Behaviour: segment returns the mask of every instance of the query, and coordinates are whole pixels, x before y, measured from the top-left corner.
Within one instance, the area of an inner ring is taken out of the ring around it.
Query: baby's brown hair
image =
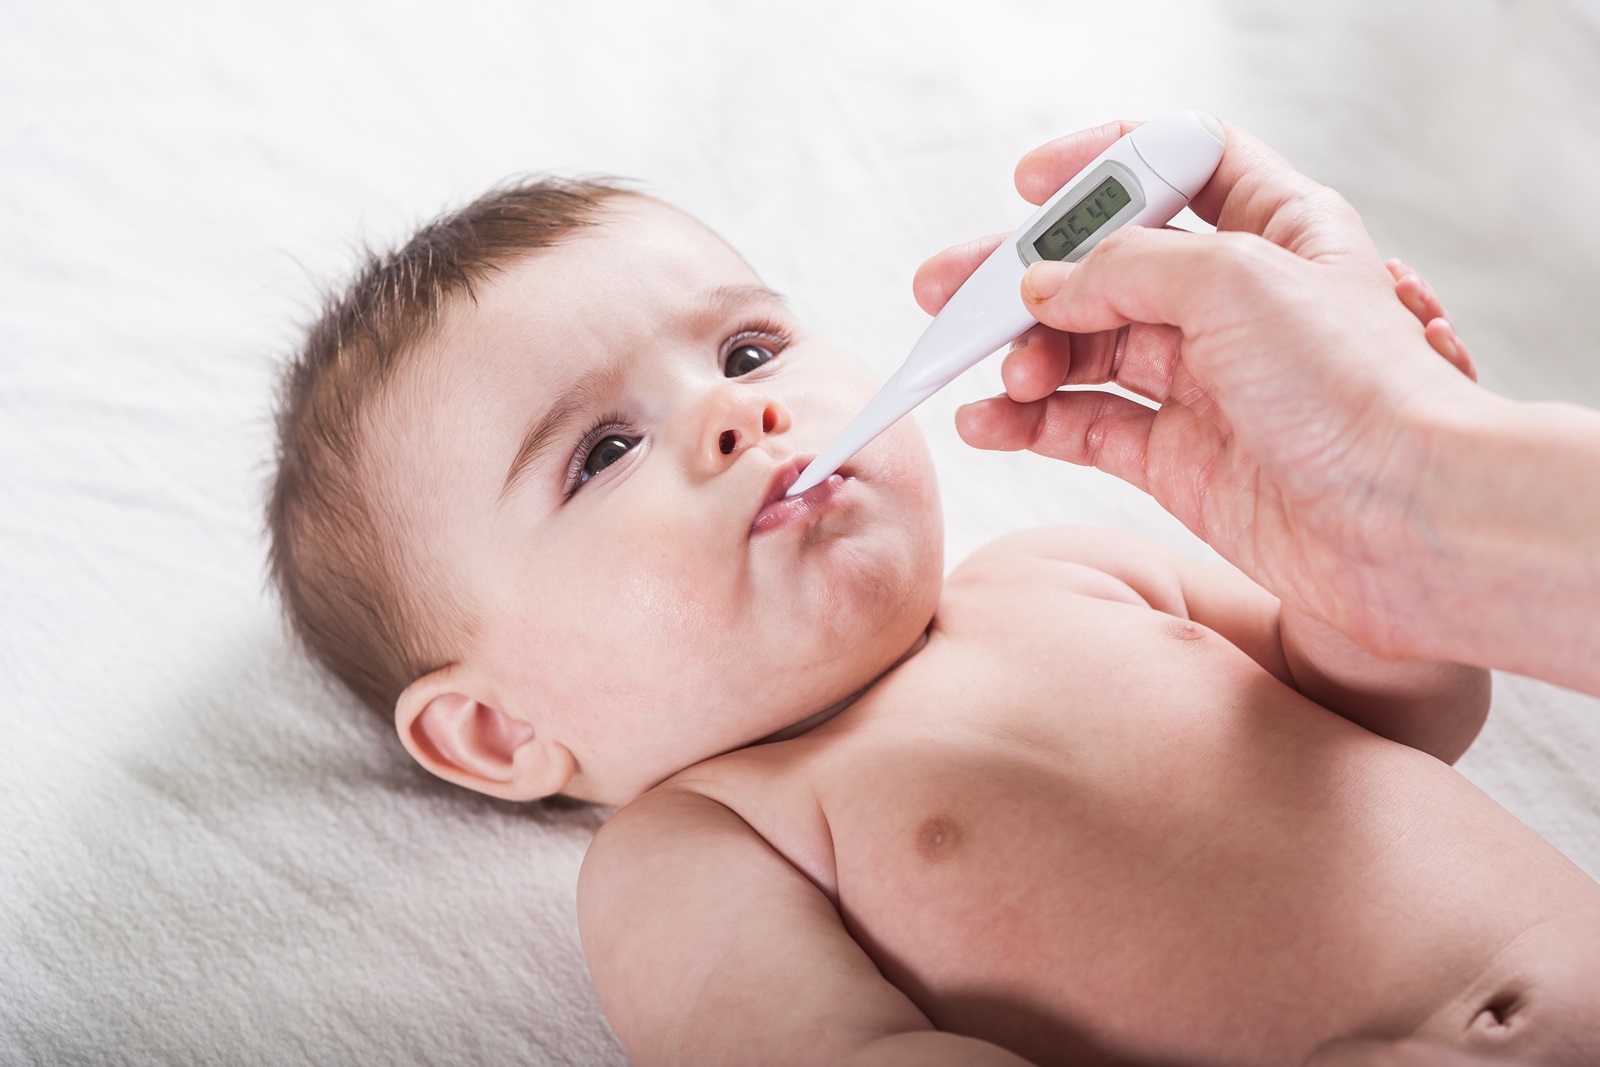
[[[276,463],[266,510],[271,578],[295,632],[311,654],[371,708],[388,717],[404,687],[449,659],[449,642],[460,638],[434,619],[467,617],[461,605],[429,603],[432,610],[421,611],[422,597],[448,597],[447,589],[418,590],[422,578],[397,544],[393,505],[379,494],[369,454],[376,405],[404,362],[437,328],[443,308],[451,299],[474,299],[474,286],[530,253],[551,246],[594,222],[603,202],[628,192],[613,181],[540,178],[503,186],[426,225],[399,249],[383,256],[370,253],[344,292],[331,294],[281,380],[278,401]]]

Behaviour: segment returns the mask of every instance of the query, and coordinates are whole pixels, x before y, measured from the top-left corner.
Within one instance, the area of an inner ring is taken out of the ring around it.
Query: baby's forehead
[[[783,299],[766,287],[747,262],[713,231],[689,215],[652,199],[630,195],[607,204],[594,220],[552,246],[529,251],[447,300],[434,329],[419,343],[398,380],[388,418],[390,431],[436,437],[459,434],[463,411],[501,407],[512,391],[549,399],[584,376],[601,374],[621,350],[647,348],[675,337],[690,338],[710,331],[745,310],[782,311]]]
[[[615,345],[637,343],[695,326],[734,304],[779,300],[735,250],[698,220],[658,202],[630,197],[557,245],[529,252],[453,298],[447,305],[422,358],[470,365],[487,359],[539,365],[558,364],[562,369],[601,358]]]
[[[571,320],[598,325],[642,312],[663,311],[700,299],[706,291],[731,286],[761,284],[748,262],[712,230],[693,217],[655,200],[628,195],[605,205],[590,224],[572,232],[553,245],[518,256],[449,302],[443,319],[493,323],[506,320],[537,319],[553,328]]]
[[[636,299],[643,295],[692,295],[693,289],[733,282],[754,282],[759,280],[750,265],[724,238],[696,217],[650,197],[626,194],[603,204],[590,224],[576,230],[550,248],[540,250],[512,265],[528,274],[553,276],[581,283],[585,278],[610,300]]]

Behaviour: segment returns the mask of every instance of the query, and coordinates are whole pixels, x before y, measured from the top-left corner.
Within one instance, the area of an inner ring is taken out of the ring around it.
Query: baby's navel
[[[952,817],[943,813],[932,815],[923,821],[917,832],[916,847],[922,857],[931,862],[943,861],[951,856],[960,843],[962,832],[960,824]]]

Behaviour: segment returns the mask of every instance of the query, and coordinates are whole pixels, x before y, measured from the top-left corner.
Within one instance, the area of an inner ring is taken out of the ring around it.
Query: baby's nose
[[[748,396],[726,396],[723,403],[714,403],[704,430],[700,450],[703,462],[712,470],[720,470],[766,436],[787,428],[788,417],[781,405],[771,398]]]
[[[731,456],[739,447],[743,439],[748,445],[751,434],[742,434],[738,426],[722,430],[718,440],[718,447],[722,456]],[[762,411],[760,430],[762,435],[771,434],[776,424],[776,414],[768,404]]]

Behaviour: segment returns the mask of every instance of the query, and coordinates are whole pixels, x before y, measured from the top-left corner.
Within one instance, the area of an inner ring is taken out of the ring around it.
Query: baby
[[[316,656],[392,720],[407,751],[439,777],[511,801],[562,795],[620,807],[590,847],[578,886],[582,941],[600,998],[623,1045],[639,1064],[1293,1064],[1339,1036],[1420,1037],[1543,1063],[1590,1063],[1600,1047],[1600,887],[1451,768],[1485,719],[1488,677],[1459,665],[1380,662],[1225,566],[1199,563],[1120,533],[1053,529],[1002,538],[944,575],[940,510],[930,456],[910,419],[899,423],[809,494],[783,499],[800,470],[864,402],[875,385],[810,332],[729,246],[695,220],[653,199],[599,183],[540,181],[492,193],[369,266],[313,329],[281,397],[279,466],[269,509],[274,574],[295,626]]]

